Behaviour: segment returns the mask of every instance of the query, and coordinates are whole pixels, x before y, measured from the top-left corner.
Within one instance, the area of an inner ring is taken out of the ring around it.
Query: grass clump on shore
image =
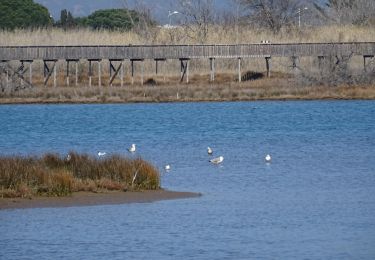
[[[8,156],[0,157],[0,198],[5,198],[41,196],[67,196],[74,192],[86,191],[88,192],[156,190],[160,188],[160,177],[156,168],[142,159],[130,159],[115,155],[109,156],[103,159],[98,159],[85,154],[72,153],[65,158],[55,154],[49,154],[39,157]]]

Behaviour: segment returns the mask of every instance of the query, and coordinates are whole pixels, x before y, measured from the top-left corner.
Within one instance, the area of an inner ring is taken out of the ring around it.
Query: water
[[[54,105],[0,106],[0,148],[1,154],[41,154],[52,150],[64,154],[71,150],[95,154],[99,151],[127,154],[126,149],[133,143],[137,144],[138,154],[151,161],[161,169],[169,163],[173,170],[161,178],[163,187],[173,190],[202,192],[203,196],[199,198],[143,204],[47,209],[0,210],[0,259],[260,259],[375,259],[375,101],[318,101],[313,102],[273,102],[101,105]],[[207,146],[211,146],[217,156],[222,155],[226,158],[222,167],[208,164]],[[264,164],[264,157],[269,152],[274,159],[271,165]]]

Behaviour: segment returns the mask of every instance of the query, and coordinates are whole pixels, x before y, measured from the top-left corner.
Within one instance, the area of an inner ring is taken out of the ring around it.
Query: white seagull
[[[66,157],[66,161],[68,161],[68,163],[71,159],[71,155],[69,153]]]
[[[98,157],[104,157],[106,154],[106,152],[98,152],[97,156],[98,154]]]
[[[166,165],[165,168],[166,171],[170,171],[171,170],[171,166],[170,165]]]
[[[132,144],[130,148],[128,150],[129,152],[134,153],[136,152],[136,145],[134,144]]]
[[[212,155],[213,154],[213,150],[209,147],[207,147],[207,151],[208,155]]]
[[[213,163],[214,164],[221,164],[223,162],[224,158],[225,157],[221,156],[210,160],[209,162]]]
[[[265,160],[268,164],[269,163],[273,160],[272,159],[271,155],[267,154],[265,158]]]

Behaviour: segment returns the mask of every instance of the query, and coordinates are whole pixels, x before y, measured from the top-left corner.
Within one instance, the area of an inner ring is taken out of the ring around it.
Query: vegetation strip
[[[96,158],[88,155],[71,152],[68,156],[64,158],[56,154],[47,154],[41,157],[5,156],[0,157],[0,198],[31,198],[35,196],[48,196],[57,197],[70,195],[74,192],[131,191],[152,190],[160,190],[160,176],[158,171],[154,166],[140,158],[134,159],[129,159],[118,155],[114,155],[103,158]]]

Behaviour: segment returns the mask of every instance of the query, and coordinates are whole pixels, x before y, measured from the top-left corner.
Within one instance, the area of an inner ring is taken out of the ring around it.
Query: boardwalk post
[[[19,72],[20,72],[22,76],[20,81],[20,85],[23,86],[24,82],[23,75],[25,71],[24,66],[24,61],[21,61],[21,66],[19,70]]]
[[[31,86],[32,84],[32,77],[33,79],[32,75],[33,77],[32,70],[32,65],[33,61],[31,59],[29,62],[29,82]]]
[[[79,60],[76,60],[75,65],[75,86],[78,86],[78,64]]]
[[[134,60],[131,60],[131,84],[134,85]]]
[[[57,65],[57,61],[56,60],[53,67],[54,81],[54,88],[56,88],[57,84],[57,67],[56,69]]]
[[[265,60],[266,58],[266,63],[267,77],[270,78],[271,76],[271,57],[266,57]]]
[[[186,77],[187,75],[186,79],[186,83],[189,83],[189,68],[190,60],[187,60],[186,65]]]
[[[299,57],[295,56],[290,57],[292,58],[292,67],[293,73],[297,73],[299,69]]]
[[[70,70],[69,72],[70,66],[69,67],[70,63],[70,60],[66,60],[66,84],[69,88],[70,82],[70,77],[69,79],[70,74]]]
[[[141,85],[145,84],[144,83],[144,60],[140,61],[142,62],[141,71]]]
[[[184,72],[184,65],[182,60],[180,60],[180,82],[184,81],[183,80]]]
[[[367,70],[367,59],[373,59],[374,57],[374,55],[364,55],[363,57],[364,67],[364,71],[366,74]]]
[[[325,56],[318,56],[318,69],[321,71],[323,67],[323,63],[325,59]]]
[[[238,58],[238,82],[241,82],[242,80],[242,74],[241,70],[242,62],[242,58]]]
[[[210,58],[210,81],[213,82],[214,82],[215,78],[215,58]]]
[[[33,60],[21,60],[21,65],[18,69],[16,73],[20,78],[21,80],[22,87],[25,82],[29,85],[32,85],[32,66]],[[24,76],[27,71],[29,71],[29,82],[26,80]],[[25,63],[28,63],[28,67],[27,69]]]
[[[92,60],[89,60],[89,87],[93,86],[92,85]]]
[[[159,63],[161,60],[164,64],[163,65],[164,69],[160,69],[163,71],[163,79],[165,83],[165,67],[166,59],[162,58],[157,58],[153,60],[155,60],[155,72],[156,76],[158,76],[160,71],[159,68]]]
[[[100,88],[102,84],[101,83],[101,60],[98,60],[98,85]]]
[[[6,86],[8,89],[9,85],[9,72],[7,68],[6,69]],[[6,67],[8,67],[8,63],[9,62],[5,61],[6,65]]]
[[[123,87],[124,79],[124,60],[122,60],[121,63],[121,69],[120,76],[121,84],[120,82],[121,86],[122,87]]]

